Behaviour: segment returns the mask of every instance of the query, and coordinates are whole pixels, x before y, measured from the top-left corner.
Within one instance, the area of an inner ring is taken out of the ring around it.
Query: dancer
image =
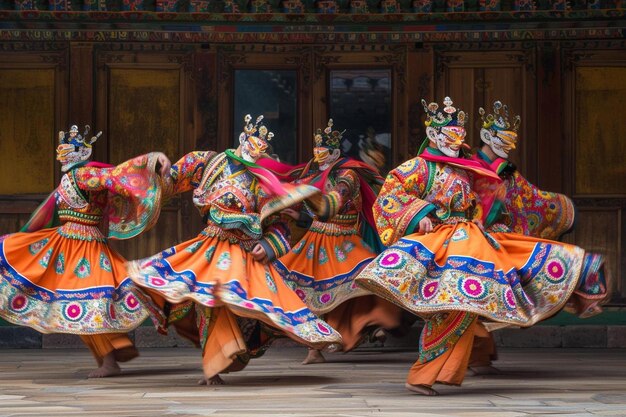
[[[344,352],[353,349],[364,337],[366,330],[381,328],[396,328],[400,323],[401,309],[354,284],[353,279],[377,254],[371,247],[379,247],[381,244],[366,243],[361,236],[361,228],[374,227],[371,207],[376,195],[369,182],[380,186],[382,179],[375,170],[366,164],[352,159],[342,157],[340,147],[342,132],[333,129],[333,122],[331,118],[325,130],[318,129],[314,136],[314,158],[304,166],[292,167],[269,160],[263,160],[259,163],[279,171],[298,184],[311,184],[325,191],[322,195],[308,200],[298,207],[283,211],[308,230],[289,253],[279,258],[275,263],[277,270],[315,314],[323,314],[326,321],[341,334],[344,344]],[[319,350],[311,349],[302,364],[326,362]],[[380,329],[377,337],[385,337]]]
[[[392,245],[366,267],[356,279],[357,283],[420,316],[426,321],[419,343],[420,350],[418,359],[409,372],[405,387],[413,392],[424,395],[437,395],[432,385],[437,382],[460,386],[467,368],[478,317],[497,323],[527,327],[556,313],[568,303],[583,315],[597,312],[600,304],[607,296],[602,259],[575,246],[511,233],[485,233],[482,224],[482,207],[471,185],[475,178],[488,178],[496,182],[500,181],[496,174],[482,167],[478,162],[458,157],[465,135],[465,113],[452,106],[452,100],[446,96],[442,112],[437,104],[422,102],[427,113],[426,130],[428,145],[419,156],[404,163],[390,172],[374,206],[378,230],[384,244]]]
[[[488,232],[509,231],[546,239],[557,240],[574,226],[575,209],[572,201],[564,195],[540,190],[523,177],[514,165],[508,159],[510,151],[515,149],[518,141],[518,131],[521,121],[520,116],[510,117],[508,107],[496,100],[493,104],[493,114],[487,114],[483,108],[478,109],[483,123],[479,134],[483,144],[471,157],[503,178],[503,183],[498,185],[498,190],[492,189],[494,182],[477,180],[475,186],[480,197],[483,208],[483,221]],[[469,372],[476,374],[498,373],[499,371],[491,366],[497,355],[496,347],[492,335],[479,323],[481,337],[475,339],[469,365]]]
[[[238,149],[221,152],[193,152],[186,155],[172,167],[170,195],[192,190],[194,203],[206,223],[206,228],[195,238],[168,249],[148,259],[131,263],[129,268],[133,280],[149,294],[157,308],[152,310],[162,329],[169,322],[191,317],[197,320],[202,351],[204,377],[199,383],[212,385],[225,383],[218,374],[242,369],[251,358],[262,354],[277,334],[286,335],[302,343],[318,349],[341,343],[341,337],[334,329],[316,317],[284,282],[270,262],[289,250],[288,230],[277,212],[319,192],[313,187],[283,185],[268,171],[255,164],[273,135],[261,123],[262,116],[253,124],[247,114]]]
[[[482,146],[471,158],[497,173],[503,180],[503,184],[499,186],[501,195],[497,196],[498,192],[490,190],[486,182],[480,181],[474,185],[480,195],[482,205],[484,209],[483,221],[490,231],[509,231],[541,238],[557,240],[574,226],[575,209],[572,201],[564,195],[540,190],[523,177],[514,165],[508,161],[509,152],[516,148],[521,118],[517,116],[510,120],[508,107],[497,100],[493,105],[493,114],[487,114],[483,108],[479,108],[483,126],[480,131]],[[480,185],[486,185],[485,190]]]
[[[161,191],[160,180],[155,171],[169,174],[170,162],[163,153],[151,153],[137,157],[115,167],[103,163],[88,162],[92,152],[92,145],[102,132],[88,139],[89,125],[83,135],[78,134],[78,127],[74,124],[67,135],[60,131],[56,157],[61,163],[64,174],[59,185],[36,211],[20,232],[0,237],[0,316],[9,322],[30,327],[43,333],[66,333],[79,335],[95,357],[99,367],[90,373],[88,377],[105,377],[120,374],[119,362],[125,362],[137,356],[138,352],[126,333],[140,325],[147,317],[147,313],[132,292],[133,286],[126,273],[125,260],[107,245],[107,239],[97,227],[104,217],[108,227],[108,237],[112,239],[125,239],[133,237],[151,227],[158,219]]]

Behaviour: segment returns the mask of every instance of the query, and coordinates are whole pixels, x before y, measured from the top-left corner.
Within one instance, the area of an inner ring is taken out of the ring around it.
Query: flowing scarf
[[[271,194],[282,196],[288,195],[289,191],[287,187],[278,179],[276,175],[271,172],[267,169],[253,162],[250,162],[236,155],[232,149],[229,149],[224,152],[228,157],[237,161],[245,165],[254,176],[258,178],[263,188]]]
[[[379,190],[384,180],[373,167],[363,162],[351,158],[341,157],[336,161],[318,177],[314,177],[311,181],[310,184],[322,191],[330,173],[341,168],[355,170],[359,179],[362,201],[362,209],[360,213],[366,221],[361,223],[361,236],[376,252],[380,252],[385,248],[377,234],[372,208],[377,196]],[[284,181],[294,181],[306,177],[312,168],[313,161],[304,164],[292,165],[279,162],[270,158],[263,158],[258,160],[258,164],[269,170]]]

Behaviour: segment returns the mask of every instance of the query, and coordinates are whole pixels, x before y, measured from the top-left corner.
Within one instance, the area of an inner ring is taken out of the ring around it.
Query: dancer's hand
[[[159,152],[157,156],[157,160],[160,165],[160,169],[159,174],[160,172],[161,177],[166,178],[170,176],[171,163],[168,157],[164,154]]]
[[[301,214],[297,211],[293,209],[289,208],[282,210],[281,213],[290,217],[295,220],[298,220],[300,215]]]
[[[266,263],[268,259],[266,251],[264,247],[259,243],[257,243],[257,245],[252,249],[251,253],[254,259],[259,262]]]
[[[422,233],[428,233],[432,232],[433,228],[432,221],[427,217],[423,217],[419,222],[419,226],[418,231]]]

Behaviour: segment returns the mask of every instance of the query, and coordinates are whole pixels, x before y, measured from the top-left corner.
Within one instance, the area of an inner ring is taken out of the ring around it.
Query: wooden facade
[[[521,142],[512,159],[530,180],[546,190],[562,192],[574,198],[578,209],[577,228],[564,239],[605,255],[615,288],[613,305],[626,305],[626,143],[621,115],[626,105],[626,45],[623,34],[624,10],[614,10],[612,14],[604,11],[508,13],[377,14],[368,15],[330,14],[190,14],[139,12],[0,12],[0,96],[0,234],[16,232],[61,176],[55,160],[56,132],[75,124],[87,124],[105,133],[95,146],[95,160],[117,163],[133,155],[154,150],[165,151],[174,161],[189,150],[230,148],[238,121],[233,120],[235,70],[292,70],[297,76],[297,127],[295,135],[297,155],[302,162],[311,156],[312,132],[331,116],[329,108],[329,74],[334,70],[387,69],[391,75],[391,157],[393,166],[415,155],[424,135],[421,99],[440,101],[447,95],[469,114],[468,143],[478,146],[478,107],[488,107],[498,98],[522,117]],[[188,195],[170,201],[155,229],[138,238],[114,244],[128,259],[143,257],[196,234],[202,226]]]

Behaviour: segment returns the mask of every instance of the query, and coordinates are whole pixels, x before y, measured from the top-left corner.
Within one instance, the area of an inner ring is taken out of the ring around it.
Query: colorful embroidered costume
[[[478,317],[494,322],[526,327],[551,316],[563,308],[568,301],[583,315],[597,313],[597,304],[607,296],[601,259],[585,256],[585,251],[575,246],[512,233],[485,233],[477,223],[482,217],[480,202],[472,187],[474,177],[478,176],[497,181],[497,176],[474,161],[451,157],[434,147],[427,147],[421,155],[404,163],[390,172],[374,206],[378,229],[383,243],[391,246],[380,254],[356,279],[358,284],[388,299],[425,319],[426,323],[420,339],[420,356],[409,375],[408,384],[430,386],[437,381],[460,385],[465,373]],[[458,150],[465,132],[449,131],[445,127],[456,127],[456,109],[451,108],[451,100],[447,99],[446,116],[436,111],[436,103],[429,104],[430,123],[441,123],[444,129],[426,131],[432,143],[438,142],[437,148]],[[418,233],[420,222],[427,217],[433,228],[431,233]]]
[[[483,209],[483,223],[489,232],[513,232],[546,239],[556,240],[574,226],[575,209],[572,201],[562,194],[542,191],[526,180],[512,163],[508,161],[509,152],[516,147],[518,140],[518,130],[521,120],[519,116],[510,117],[508,107],[497,100],[493,105],[493,113],[488,115],[482,107],[478,112],[483,120],[480,135],[483,145],[472,156],[473,160],[478,162],[484,167],[496,173],[502,178],[503,182],[497,183],[480,177],[474,182],[474,187],[479,195]],[[482,367],[491,365],[491,361],[497,358],[496,347],[491,333],[484,331],[481,337],[475,339],[469,367]]]
[[[158,218],[161,192],[160,180],[155,172],[157,153],[137,157],[115,167],[96,163],[85,164],[86,157],[79,155],[78,160],[64,165],[64,174],[58,187],[37,210],[20,233],[6,235],[0,238],[0,316],[13,323],[30,327],[44,333],[68,333],[81,335],[100,363],[105,355],[113,351],[118,361],[128,360],[138,354],[125,333],[140,325],[148,315],[131,290],[135,287],[127,276],[124,259],[107,245],[107,239],[97,227],[104,217],[108,224],[108,238],[127,240],[152,226]],[[75,145],[70,144],[68,148],[72,154]]]
[[[503,183],[497,185],[487,180],[478,179],[474,186],[480,197],[483,208],[483,223],[493,231],[508,231],[541,238],[555,240],[572,228],[574,223],[575,209],[572,201],[564,195],[540,190],[523,177],[512,163],[507,160],[510,150],[515,149],[518,139],[518,130],[521,120],[519,116],[510,117],[508,107],[499,101],[494,101],[492,114],[487,114],[483,108],[478,109],[482,119],[480,134],[485,152],[477,150],[472,158],[486,168],[496,173],[503,179]]]
[[[193,189],[193,201],[207,225],[197,237],[166,250],[152,258],[132,263],[130,269],[133,280],[156,300],[162,297],[174,305],[175,318],[164,313],[159,319],[162,326],[185,315],[195,316],[200,329],[200,343],[203,349],[203,367],[206,377],[211,378],[221,372],[241,369],[251,357],[263,352],[272,336],[277,331],[311,347],[322,348],[332,343],[341,343],[341,337],[329,326],[314,315],[285,283],[272,265],[255,260],[250,251],[259,243],[264,247],[270,261],[289,251],[287,227],[274,212],[284,207],[284,198],[269,193],[260,182],[270,177],[268,172],[229,151],[224,153],[194,152],[186,155],[172,167],[172,195]],[[313,187],[291,188],[290,195],[292,201],[299,201],[315,193]]]
[[[377,255],[361,237],[361,226],[368,221],[361,213],[372,208],[362,202],[361,187],[370,187],[363,177],[368,174],[371,178],[379,177],[370,167],[356,161],[341,158],[324,172],[317,170],[315,164],[310,163],[302,170],[296,183],[314,184],[320,183],[325,192],[315,208],[305,202],[302,217],[309,217],[308,230],[290,252],[277,260],[275,264],[279,272],[305,303],[317,314],[325,314],[325,318],[331,326],[340,332],[344,341],[344,351],[355,347],[362,338],[365,328],[372,326],[391,328],[398,326],[401,310],[356,285],[353,278]]]

